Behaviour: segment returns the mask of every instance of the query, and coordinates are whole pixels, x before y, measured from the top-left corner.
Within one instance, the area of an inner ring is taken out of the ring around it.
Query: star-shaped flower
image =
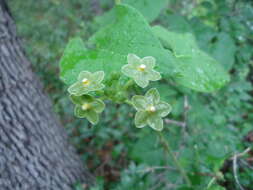
[[[161,77],[160,73],[154,70],[155,64],[155,58],[151,56],[149,56],[142,58],[142,59],[137,56],[134,54],[128,54],[127,58],[128,64],[124,65],[121,70],[127,76],[131,78],[133,78],[137,85],[143,88],[147,87],[149,83],[149,81],[156,81],[161,79]]]
[[[171,106],[167,103],[163,101],[160,101],[160,96],[158,91],[154,88],[152,88],[144,95],[146,96],[136,95],[132,97],[132,102],[137,112],[135,116],[135,124],[137,128],[141,128],[147,125],[148,125],[152,128],[160,132],[163,128],[163,122],[162,117],[163,117],[167,116],[170,112],[171,110]]]
[[[68,92],[76,96],[80,96],[84,94],[88,94],[89,92],[94,91],[100,90],[105,87],[103,86],[105,85],[101,84],[101,83],[104,78],[104,73],[103,71],[99,71],[92,73],[91,73],[87,71],[81,71],[78,77],[78,81],[72,85],[68,88]]]
[[[93,98],[92,96],[88,95],[84,95],[80,96],[70,95],[70,98],[74,104],[76,104],[74,113],[75,113],[76,116],[80,118],[85,118],[94,125],[95,124],[97,124],[99,120],[99,113],[100,113],[104,110],[105,106],[105,105],[102,100]]]

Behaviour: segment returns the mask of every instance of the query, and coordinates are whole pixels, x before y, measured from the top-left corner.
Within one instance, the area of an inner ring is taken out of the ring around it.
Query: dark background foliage
[[[194,34],[201,49],[217,59],[230,74],[231,80],[227,85],[219,91],[211,94],[197,93],[173,84],[158,83],[157,86],[163,98],[173,106],[173,111],[167,118],[181,123],[174,123],[169,120],[165,128],[164,133],[179,161],[186,171],[190,178],[195,190],[201,190],[205,189],[216,190],[226,189],[230,190],[239,189],[239,183],[244,189],[253,190],[253,152],[250,151],[238,158],[236,164],[238,168],[236,172],[232,169],[235,165],[233,161],[234,156],[253,146],[253,129],[252,82],[253,7],[251,0],[184,0],[180,1],[172,0],[157,6],[159,11],[155,14],[148,18],[152,25],[159,23],[171,30],[181,32],[190,32]],[[171,159],[165,157],[156,137],[148,127],[140,131],[134,127],[132,109],[125,105],[114,105],[107,101],[107,108],[103,115],[100,123],[93,127],[85,120],[76,119],[73,115],[73,107],[68,98],[64,84],[58,79],[59,72],[58,63],[69,38],[77,35],[86,40],[106,21],[100,16],[114,6],[114,2],[109,0],[74,0],[45,0],[37,2],[30,0],[23,1],[11,0],[9,4],[17,25],[18,34],[23,40],[27,55],[33,64],[33,68],[44,83],[45,90],[50,96],[54,104],[54,108],[71,138],[71,142],[75,145],[84,162],[96,177],[98,185],[93,190],[111,189],[120,190],[142,190],[153,189],[157,190],[174,189],[189,190],[182,183],[182,177],[175,169]],[[153,7],[141,6],[144,15],[153,11]],[[81,184],[77,184],[76,189],[82,189]]]

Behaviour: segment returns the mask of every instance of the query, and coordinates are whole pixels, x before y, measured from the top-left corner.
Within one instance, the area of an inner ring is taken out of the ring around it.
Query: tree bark
[[[59,123],[52,111],[52,107],[48,97],[42,91],[42,87],[40,83],[32,72],[30,63],[26,58],[20,44],[19,38],[17,38],[14,24],[4,0],[0,0],[0,190],[55,190],[66,190],[73,189],[73,184],[79,181],[88,184],[92,183],[93,179],[83,166],[81,161],[75,152],[72,146],[68,144],[67,137],[63,127]]]

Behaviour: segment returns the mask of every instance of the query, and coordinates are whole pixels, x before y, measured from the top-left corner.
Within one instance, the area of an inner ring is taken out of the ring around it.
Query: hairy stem
[[[159,137],[162,145],[163,145],[165,152],[170,156],[171,156],[177,168],[184,179],[188,186],[191,186],[191,182],[188,177],[184,169],[185,168],[182,168],[176,157],[170,148],[170,147],[167,140],[165,138],[162,132],[158,132]]]

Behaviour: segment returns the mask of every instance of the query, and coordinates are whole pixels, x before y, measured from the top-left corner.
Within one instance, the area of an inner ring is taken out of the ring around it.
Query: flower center
[[[156,110],[155,106],[151,106],[149,107],[148,107],[147,111],[151,112],[155,112]]]
[[[82,81],[83,85],[87,85],[91,82],[86,78],[84,78]]]
[[[138,67],[138,70],[143,71],[146,69],[146,65],[142,64]]]
[[[81,108],[82,108],[82,110],[86,111],[87,110],[91,107],[90,104],[86,103],[84,103]]]

